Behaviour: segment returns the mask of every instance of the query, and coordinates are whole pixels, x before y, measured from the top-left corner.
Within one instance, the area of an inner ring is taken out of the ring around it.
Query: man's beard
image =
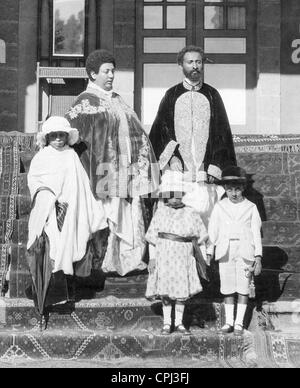
[[[203,78],[203,71],[201,70],[195,70],[189,71],[183,70],[184,74],[190,81],[195,82],[200,82]]]

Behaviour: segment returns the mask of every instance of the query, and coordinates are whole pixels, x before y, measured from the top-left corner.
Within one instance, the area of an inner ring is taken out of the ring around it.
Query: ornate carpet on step
[[[91,360],[61,360],[57,359],[47,360],[35,360],[23,358],[22,357],[9,362],[5,361],[0,361],[0,368],[59,368],[64,369],[68,368],[77,369],[91,368],[98,369],[106,369],[113,368],[112,374],[115,374],[115,369],[126,368],[150,368],[149,373],[154,372],[154,368],[188,369],[192,369],[241,368],[248,367],[243,360],[237,359],[232,359],[208,361],[188,358],[183,359],[169,358],[146,358],[146,359],[127,357],[121,359]],[[196,371],[196,379],[197,377],[198,371]]]
[[[58,358],[66,360],[87,359],[97,360],[116,359],[121,359],[125,357],[148,358],[162,357],[189,358],[210,361],[216,361],[220,359],[241,359],[243,355],[243,349],[244,339],[240,337],[218,335],[215,331],[204,329],[193,330],[191,337],[178,334],[172,334],[168,336],[161,336],[159,331],[151,332],[135,331],[131,333],[126,331],[107,332],[101,331],[96,332],[83,330],[79,332],[67,331],[46,331],[42,333],[37,330],[33,331],[14,333],[0,332],[0,361],[8,361],[20,357],[24,358],[49,360]]]
[[[119,330],[127,330],[131,332],[135,330],[141,330],[150,332],[161,329],[163,323],[162,316],[162,307],[160,302],[151,303],[142,297],[138,298],[119,298],[112,296],[89,300],[83,300],[75,304],[58,305],[53,307],[49,312],[48,329],[56,331],[62,329],[95,331],[100,330],[110,331]],[[0,298],[0,330],[28,331],[36,329],[39,320],[39,316],[35,310],[33,302],[27,299],[23,299]],[[192,304],[188,305],[184,317],[184,321],[187,326],[204,322],[207,329],[219,329],[224,323],[224,309],[222,304],[201,299]]]
[[[82,301],[76,304],[75,309],[65,310],[57,306],[55,311],[51,312],[47,330],[41,332],[39,328],[38,319],[31,301],[20,299],[11,300],[6,298],[0,299],[0,362],[14,362],[19,359],[28,359],[51,360],[60,359],[67,360],[88,359],[95,360],[121,360],[127,357],[132,357],[141,359],[162,357],[169,358],[194,359],[210,362],[222,360],[230,360],[227,362],[240,364],[246,349],[250,342],[241,337],[219,335],[218,330],[224,322],[224,312],[220,303],[210,303],[203,301],[202,317],[207,319],[205,329],[195,326],[191,326],[192,336],[184,336],[174,333],[169,336],[161,336],[160,331],[163,323],[161,313],[158,307],[143,298],[131,299],[133,298],[121,299],[111,296],[102,299]],[[206,308],[207,316],[203,313]]]
[[[300,368],[300,331],[299,334],[267,331],[261,331],[256,333],[255,334],[255,349],[257,356],[257,362],[263,366],[269,367],[286,368]]]

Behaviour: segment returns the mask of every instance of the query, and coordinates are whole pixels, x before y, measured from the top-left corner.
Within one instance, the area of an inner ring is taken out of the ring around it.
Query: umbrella
[[[34,297],[35,305],[40,315],[40,327],[42,330],[42,320],[45,315],[45,304],[47,293],[49,286],[52,273],[52,267],[49,254],[49,250],[50,246],[48,237],[44,231],[43,231],[41,236],[37,239],[27,252],[27,260],[32,278],[34,291]]]

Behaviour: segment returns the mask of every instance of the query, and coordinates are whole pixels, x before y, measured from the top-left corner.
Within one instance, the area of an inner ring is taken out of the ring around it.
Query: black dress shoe
[[[242,336],[244,332],[243,326],[239,324],[236,324],[234,327],[234,335],[237,336]]]
[[[161,332],[162,335],[169,335],[171,332],[171,325],[167,324],[165,324],[162,329]]]
[[[225,334],[232,333],[234,331],[234,327],[228,324],[225,324],[219,331],[220,334]]]

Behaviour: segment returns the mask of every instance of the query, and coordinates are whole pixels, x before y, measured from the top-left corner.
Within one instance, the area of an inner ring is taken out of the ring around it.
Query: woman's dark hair
[[[115,67],[116,65],[115,59],[112,53],[107,50],[103,49],[98,49],[100,50],[96,50],[89,54],[86,61],[86,71],[90,80],[94,80],[91,76],[91,72],[95,72],[97,75],[102,64],[107,63],[112,63]]]

